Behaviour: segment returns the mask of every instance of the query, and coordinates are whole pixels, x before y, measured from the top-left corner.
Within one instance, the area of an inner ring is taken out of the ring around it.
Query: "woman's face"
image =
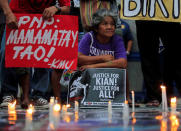
[[[97,35],[101,36],[102,37],[109,37],[109,38],[113,36],[115,32],[115,23],[112,17],[110,16],[106,16],[103,21],[99,24],[97,31]]]

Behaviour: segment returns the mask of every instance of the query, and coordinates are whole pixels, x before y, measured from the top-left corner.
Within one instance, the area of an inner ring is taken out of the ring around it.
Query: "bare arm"
[[[7,24],[9,28],[13,29],[17,29],[18,28],[18,24],[17,20],[10,7],[9,6],[8,0],[0,0],[0,5],[3,10],[4,13],[6,17],[6,24]]]
[[[59,10],[58,9],[56,6],[50,6],[52,7],[45,8],[45,9],[43,13],[43,19],[47,20],[54,16]],[[70,7],[68,6],[63,6],[61,7],[60,8],[61,12],[60,13],[61,15],[65,15],[70,13]]]
[[[127,66],[127,60],[123,58],[119,58],[121,59],[118,59],[106,62],[94,64],[86,65],[80,67],[81,71],[82,70],[89,68],[126,68]]]
[[[87,56],[79,52],[78,55],[78,65],[81,66],[93,64],[106,62],[114,60],[114,57],[110,55],[106,55],[94,56]]]
[[[63,15],[68,15],[70,12],[70,7],[68,6],[63,6],[62,5],[60,14]]]
[[[127,44],[127,48],[126,51],[130,53],[132,47],[133,41],[131,40],[129,40]]]

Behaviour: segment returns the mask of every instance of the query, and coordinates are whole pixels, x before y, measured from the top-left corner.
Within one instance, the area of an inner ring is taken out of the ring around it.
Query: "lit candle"
[[[31,104],[30,104],[28,109],[27,110],[27,114],[32,115],[34,112],[34,106]]]
[[[75,101],[75,106],[74,111],[77,112],[79,111],[79,105],[78,101]]]
[[[70,108],[70,104],[65,105],[68,107],[66,108]]]
[[[69,106],[70,105],[63,105],[62,108],[62,115],[63,113],[62,117],[65,122],[69,123],[71,120],[70,114],[67,112],[67,110]]]
[[[112,104],[110,100],[108,103],[108,122],[111,123],[112,121]]]
[[[8,111],[14,111],[16,108],[16,100],[12,103],[8,103]]]
[[[34,107],[32,105],[31,103],[26,111],[26,115],[25,128],[27,130],[33,130],[32,121],[32,116],[34,112]]]
[[[124,127],[127,127],[129,122],[129,110],[128,101],[125,101],[123,109],[123,123]]]
[[[78,101],[75,101],[74,109],[75,113],[75,120],[73,121],[78,122],[79,118],[79,111],[78,113],[79,109],[79,105]]]
[[[172,97],[174,98],[171,98],[171,113],[176,113],[176,109],[177,103],[176,105],[177,100],[176,102],[176,97]]]
[[[62,113],[66,113],[67,111],[67,105],[63,105],[62,108]]]
[[[60,104],[57,103],[57,100],[55,100],[55,103],[53,107],[53,117],[54,121],[53,124],[55,128],[57,128],[60,120],[60,112],[61,108]]]
[[[17,119],[16,109],[15,111],[16,107],[16,100],[12,103],[8,103],[8,113],[9,117],[8,115],[9,124],[15,124],[15,123]]]
[[[52,97],[50,98],[49,107],[49,122],[51,123],[53,120],[53,108],[55,101],[54,97]]]
[[[132,95],[132,112],[135,112],[135,98],[134,91],[131,91]]]
[[[163,85],[161,85],[162,95],[162,110],[167,112],[168,111],[167,98],[166,91],[166,87]]]

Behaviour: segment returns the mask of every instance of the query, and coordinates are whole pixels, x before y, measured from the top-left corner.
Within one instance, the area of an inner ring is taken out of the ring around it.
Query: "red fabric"
[[[52,3],[55,3],[55,0],[11,0],[10,5],[10,6],[14,13],[41,13],[43,12],[45,8],[52,6]],[[70,0],[59,0],[60,6],[70,6]]]

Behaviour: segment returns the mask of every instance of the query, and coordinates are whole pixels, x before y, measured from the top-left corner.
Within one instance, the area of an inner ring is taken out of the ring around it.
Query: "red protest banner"
[[[12,30],[7,27],[6,38],[6,46],[5,59],[6,67],[35,67],[46,68],[67,69],[76,69],[77,64],[78,46],[78,20],[77,16],[60,15],[56,15],[48,21],[44,21],[41,14],[16,14],[18,21],[19,26],[18,30]]]

